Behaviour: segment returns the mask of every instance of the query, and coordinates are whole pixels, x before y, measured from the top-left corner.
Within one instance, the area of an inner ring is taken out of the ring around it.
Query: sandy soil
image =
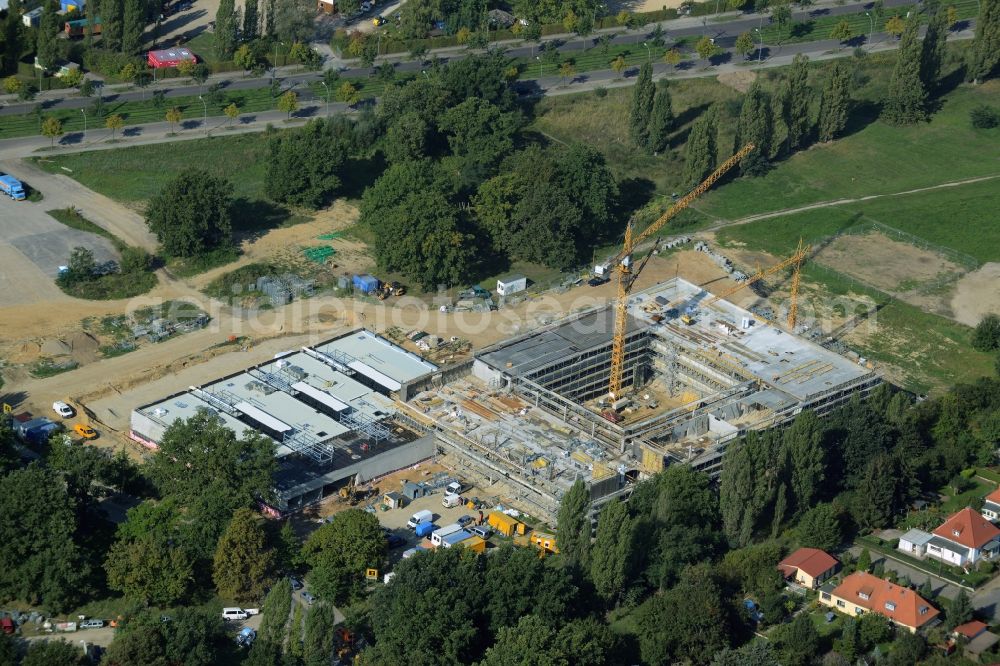
[[[746,93],[749,89],[752,83],[756,80],[757,76],[756,72],[752,71],[737,71],[719,74],[717,80],[722,84],[730,87],[741,93]]]
[[[956,280],[965,272],[964,268],[931,251],[891,239],[880,233],[871,233],[859,236],[841,236],[825,247],[815,256],[815,260],[867,283],[895,296],[906,302],[933,313],[951,317],[952,311],[950,306],[952,289],[951,280]]]
[[[984,314],[1000,312],[1000,263],[987,263],[977,270],[964,276],[956,285],[950,304],[954,319],[962,323],[972,326],[976,325]]]

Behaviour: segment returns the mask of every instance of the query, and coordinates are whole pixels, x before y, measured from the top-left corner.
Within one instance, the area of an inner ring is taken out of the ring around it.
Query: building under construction
[[[606,462],[594,468],[593,482],[615,475],[620,489],[629,473],[655,472],[672,463],[686,463],[714,475],[720,471],[725,445],[751,430],[761,430],[786,423],[805,408],[824,414],[858,393],[865,395],[881,380],[862,360],[844,357],[785,330],[682,279],[675,278],[629,297],[623,378],[626,396],[612,402],[607,396],[611,363],[614,312],[612,307],[590,311],[484,349],[477,356],[471,372],[491,393],[513,395],[528,405],[538,407],[569,426],[568,438],[600,447]],[[615,491],[612,481],[605,490]]]

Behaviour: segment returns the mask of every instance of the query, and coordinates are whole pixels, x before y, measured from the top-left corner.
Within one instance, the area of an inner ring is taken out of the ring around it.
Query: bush
[[[985,104],[980,104],[970,110],[970,120],[973,127],[979,129],[989,129],[997,127],[1000,123],[1000,113],[994,108]]]
[[[594,88],[594,95],[598,98],[603,98],[607,96],[607,89],[602,87]]]
[[[971,342],[972,347],[977,350],[983,352],[988,352],[1000,349],[1000,318],[995,314],[987,314],[981,320],[974,330]]]

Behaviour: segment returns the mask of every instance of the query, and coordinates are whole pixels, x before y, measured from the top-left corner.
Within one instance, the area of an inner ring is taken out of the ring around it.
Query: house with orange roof
[[[968,507],[955,513],[930,534],[919,530],[910,530],[899,539],[898,550],[919,557],[932,557],[950,564],[966,567],[974,564],[982,559],[992,559],[1000,549],[1000,530],[978,512]]]
[[[822,550],[813,548],[800,548],[781,561],[777,566],[786,580],[790,580],[800,585],[813,589],[835,574],[840,564],[836,559]]]
[[[981,513],[989,520],[995,522],[1000,521],[1000,487],[989,494],[984,499],[984,503],[981,509]]]
[[[866,572],[860,571],[847,576],[836,588],[830,582],[821,588],[819,599],[821,603],[849,616],[857,616],[869,612],[876,613],[885,617],[893,623],[914,633],[920,629],[936,624],[939,620],[939,611],[914,591],[891,583]]]

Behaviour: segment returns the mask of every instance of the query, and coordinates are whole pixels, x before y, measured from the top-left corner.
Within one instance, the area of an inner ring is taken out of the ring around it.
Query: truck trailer
[[[0,174],[0,191],[16,201],[26,200],[26,195],[22,184],[16,177],[6,174]]]

